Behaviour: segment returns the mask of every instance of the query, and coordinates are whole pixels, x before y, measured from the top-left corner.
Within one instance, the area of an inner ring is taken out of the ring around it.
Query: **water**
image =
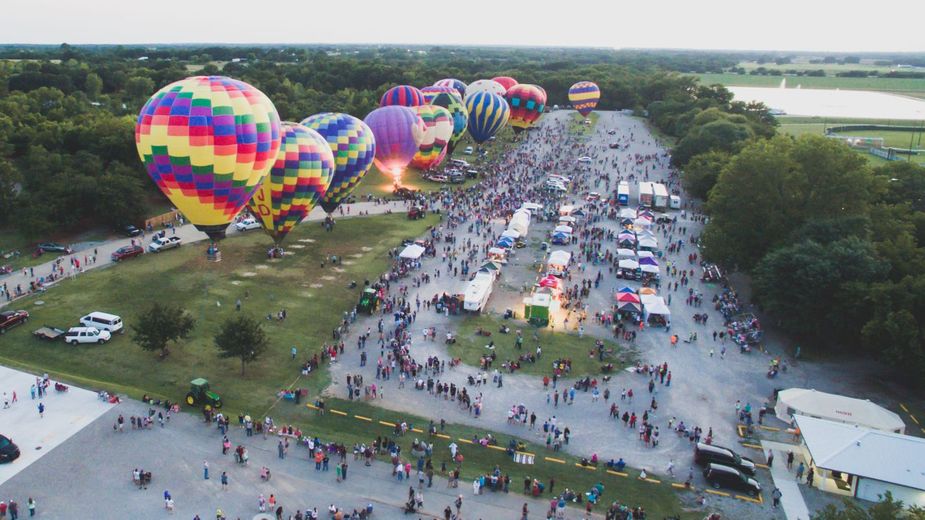
[[[769,108],[783,110],[787,115],[876,119],[916,120],[921,121],[925,120],[925,100],[880,92],[870,91],[756,87],[733,87],[727,87],[734,95],[734,99],[740,101],[757,101],[765,103]]]

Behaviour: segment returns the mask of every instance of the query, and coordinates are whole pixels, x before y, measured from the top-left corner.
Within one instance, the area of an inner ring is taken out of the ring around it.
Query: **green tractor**
[[[221,408],[222,404],[221,397],[217,394],[209,390],[209,384],[207,380],[203,378],[197,378],[191,381],[191,386],[186,398],[186,403],[190,406],[201,406],[205,409],[208,410]]]
[[[366,288],[361,295],[358,304],[358,311],[367,313],[367,314],[371,315],[378,310],[380,302],[378,294],[373,288]]]

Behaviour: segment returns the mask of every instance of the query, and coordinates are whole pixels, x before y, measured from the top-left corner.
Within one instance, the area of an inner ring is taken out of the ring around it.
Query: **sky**
[[[150,0],[4,0],[0,6],[0,43],[84,44],[95,43],[284,43],[327,44],[350,43],[555,46],[642,48],[830,51],[834,52],[925,52],[922,22],[925,17],[925,0],[879,0],[875,2],[855,0],[582,0],[475,0],[447,2],[388,0]]]

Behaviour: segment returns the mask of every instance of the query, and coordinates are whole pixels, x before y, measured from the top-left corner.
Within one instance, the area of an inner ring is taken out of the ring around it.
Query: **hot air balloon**
[[[153,181],[190,222],[214,240],[223,238],[227,226],[247,203],[273,165],[280,147],[280,120],[274,105],[264,94],[249,84],[223,76],[197,76],[171,83],[154,94],[141,109],[135,128],[135,140],[139,155]]]
[[[466,99],[479,92],[488,92],[503,96],[506,90],[502,85],[492,80],[486,79],[480,79],[470,84],[466,90]]]
[[[432,99],[431,104],[445,108],[449,111],[453,121],[453,132],[447,148],[447,153],[452,154],[456,146],[465,133],[467,127],[468,115],[465,105],[459,97],[446,93],[439,93]]]
[[[376,147],[375,139],[371,130],[362,120],[344,113],[320,113],[304,119],[300,124],[318,132],[328,143],[333,153],[335,168],[329,187],[320,202],[321,207],[329,214],[334,212],[342,201],[346,199],[370,169],[372,165]]]
[[[281,129],[282,140],[276,161],[250,201],[248,207],[274,241],[277,248],[291,229],[305,218],[324,195],[332,179],[335,166],[333,153],[327,141],[319,133],[300,124],[284,122]]]
[[[545,93],[536,85],[524,84],[518,84],[508,90],[505,97],[509,104],[511,112],[510,117],[510,123],[516,134],[530,127],[541,115],[545,109],[546,97]]]
[[[400,85],[387,90],[383,95],[380,101],[380,107],[391,106],[395,105],[399,106],[412,107],[425,104],[424,97],[421,91],[413,86],[405,85]]]
[[[505,91],[509,90],[512,87],[518,84],[518,81],[511,77],[507,76],[499,76],[491,79],[504,87]]]
[[[570,101],[573,106],[582,116],[587,117],[593,110],[596,106],[600,98],[600,89],[595,83],[588,81],[582,81],[575,84],[569,89],[568,96]]]
[[[431,104],[433,99],[437,94],[444,93],[455,95],[461,99],[459,92],[455,88],[443,86],[428,86],[420,89],[424,97],[425,104]]]
[[[467,85],[460,80],[453,78],[445,78],[447,79],[442,79],[434,83],[434,86],[445,86],[453,88],[457,90],[462,98],[464,99],[467,91]]]
[[[411,164],[421,170],[426,170],[437,166],[442,160],[447,152],[447,147],[453,132],[453,122],[450,112],[442,107],[430,105],[425,105],[413,108],[424,123],[425,131],[417,153],[413,157]]]
[[[400,178],[402,173],[417,152],[424,135],[424,126],[421,119],[413,109],[400,106],[385,106],[377,109],[368,114],[364,121],[369,127],[375,137],[376,146],[374,162],[383,173],[391,175],[396,184],[400,184]]]
[[[474,141],[479,144],[485,142],[497,133],[508,121],[510,112],[507,102],[500,95],[487,92],[477,92],[466,99],[466,107],[469,113],[468,130]]]

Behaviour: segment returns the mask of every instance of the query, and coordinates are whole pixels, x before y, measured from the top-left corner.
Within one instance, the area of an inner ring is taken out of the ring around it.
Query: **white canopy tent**
[[[878,430],[903,434],[905,430],[905,425],[899,415],[870,401],[803,388],[790,388],[779,392],[775,412],[779,418],[788,421],[795,415],[801,415],[850,424],[854,424]]]
[[[524,202],[521,207],[521,208],[526,209],[532,211],[538,211],[543,209],[543,205],[541,204],[536,203],[532,202]]]
[[[572,234],[573,230],[573,228],[569,226],[565,225],[559,225],[554,229],[554,233],[561,233]]]
[[[410,244],[399,254],[400,258],[405,259],[415,260],[420,258],[423,254],[425,252],[425,248],[417,244]]]
[[[663,298],[655,296],[651,299],[647,305],[644,301],[644,309],[647,315],[659,315],[667,317],[671,315],[670,310],[664,302]]]
[[[622,248],[617,248],[617,254],[618,258],[634,258],[638,255],[634,250],[630,249]]]
[[[653,258],[656,256],[650,251],[640,251],[636,254],[640,259],[645,258]]]
[[[635,221],[636,215],[636,211],[630,208],[622,208],[620,211],[620,218],[625,218],[634,219]]]
[[[501,235],[501,237],[509,237],[515,240],[521,237],[521,234],[517,231],[513,229],[506,229]]]
[[[660,269],[658,266],[649,264],[641,264],[640,267],[642,271],[642,272],[654,274],[658,274],[660,273]]]
[[[556,250],[551,252],[547,264],[551,264],[565,266],[570,262],[571,258],[571,253],[561,250]]]
[[[619,260],[618,265],[620,269],[639,269],[639,264],[635,260],[627,259]]]
[[[561,216],[559,219],[560,224],[563,223],[572,223],[576,222],[577,218],[570,216]]]
[[[651,237],[643,237],[638,240],[638,247],[642,248],[646,248],[653,249],[658,247],[658,243],[656,239]]]
[[[559,208],[559,215],[562,216],[570,216],[575,209],[575,207],[571,205],[564,205]]]

